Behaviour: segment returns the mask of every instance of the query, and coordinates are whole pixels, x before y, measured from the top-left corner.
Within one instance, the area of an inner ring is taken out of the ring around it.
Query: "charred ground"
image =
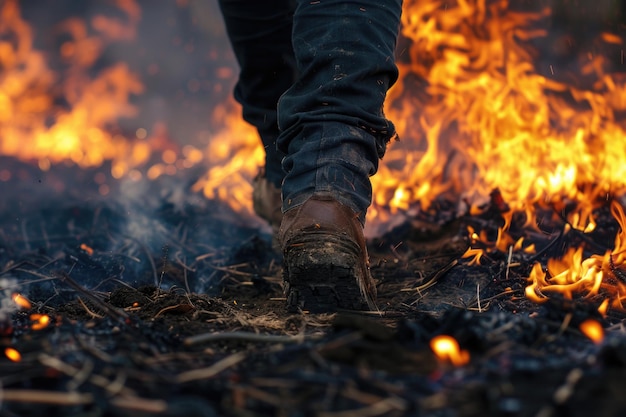
[[[145,185],[120,184],[119,198],[90,198],[88,192],[75,193],[67,180],[63,193],[45,192],[56,176],[66,178],[71,167],[50,173],[45,183],[37,181],[34,170],[25,165],[18,167],[31,182],[0,183],[5,198],[1,204],[0,241],[0,277],[3,289],[2,349],[14,348],[23,356],[17,363],[0,357],[0,416],[54,415],[77,416],[198,415],[355,416],[360,415],[499,416],[620,415],[626,407],[621,395],[626,368],[626,342],[621,311],[613,311],[604,319],[596,311],[601,299],[565,300],[555,296],[540,306],[524,298],[527,275],[534,260],[544,261],[571,246],[587,242],[591,251],[610,246],[616,227],[608,212],[597,212],[601,225],[594,236],[553,233],[563,225],[546,225],[535,255],[488,254],[478,266],[461,257],[468,247],[467,225],[498,229],[498,210],[486,210],[482,217],[459,215],[455,206],[441,202],[438,208],[414,216],[392,231],[368,242],[373,274],[378,281],[380,314],[340,312],[335,314],[287,314],[283,308],[280,256],[273,251],[269,233],[252,220],[244,220],[221,203],[195,198],[191,192],[174,199],[173,185],[164,180]],[[436,359],[428,344],[438,334],[452,335],[471,356],[470,364],[458,368]],[[598,319],[608,331],[604,343],[595,345],[577,329],[586,318]],[[32,301],[32,308],[9,311],[10,295],[18,291]],[[44,329],[33,330],[33,313],[48,315],[52,321]],[[84,172],[73,179],[82,184],[92,173]]]

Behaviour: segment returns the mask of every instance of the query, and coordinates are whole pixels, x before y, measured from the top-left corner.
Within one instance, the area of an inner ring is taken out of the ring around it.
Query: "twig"
[[[387,398],[369,406],[357,409],[335,412],[322,412],[317,415],[320,417],[373,417],[387,414],[392,411],[405,411],[407,408],[407,402],[400,398]]]
[[[5,390],[0,390],[0,402],[22,402],[32,404],[32,403],[57,405],[66,406],[91,404],[95,398],[90,394],[83,394],[75,392],[63,392],[36,390],[3,389]]]
[[[577,385],[584,375],[583,371],[579,368],[574,368],[566,375],[564,383],[556,389],[556,390],[553,394],[553,403],[557,406],[562,406],[575,394],[575,390]],[[554,405],[546,405],[536,415],[536,417],[547,417],[555,415],[556,411]]]
[[[117,321],[123,322],[129,317],[124,311],[116,308],[104,302],[80,285],[64,272],[60,272],[57,276],[59,280],[67,284],[78,292],[82,294],[103,311],[113,318],[119,320]]]
[[[529,258],[528,262],[531,263],[538,259],[541,256],[545,253],[558,242],[559,242],[564,235],[564,231],[565,230],[561,229],[558,234],[557,237],[552,240],[541,250],[531,257]]]
[[[252,386],[237,386],[233,396],[237,398],[244,399],[244,395],[246,396],[273,406],[279,408],[283,408],[293,402],[293,398],[283,398],[282,396],[271,394],[260,389]],[[244,401],[241,401],[237,408],[245,408]]]
[[[507,261],[507,265],[505,275],[505,279],[508,280],[509,278],[509,273],[511,265],[512,256],[513,250],[513,246],[509,246],[508,257]]]
[[[178,252],[174,254],[174,258],[173,259],[185,270],[187,270],[191,272],[196,272],[197,270],[186,264],[186,258],[181,260],[179,257],[179,253]]]
[[[168,410],[168,406],[166,402],[162,400],[148,399],[142,398],[135,396],[120,396],[112,399],[111,404],[116,407],[129,410],[146,413],[151,415],[164,413]]]
[[[52,277],[37,273],[37,272],[26,270],[19,268],[14,269],[18,271],[41,277],[41,279],[32,280],[28,281],[21,281],[17,283],[3,287],[0,287],[0,290],[15,288],[31,284],[48,281],[57,279],[56,277]]]
[[[482,300],[484,301],[482,302],[488,302],[496,298],[503,296],[503,295],[512,294],[519,291],[511,289],[510,290],[504,291],[492,296]]]
[[[573,317],[573,315],[571,312],[566,314],[561,325],[558,330],[557,337],[561,336],[563,333],[569,326]]]
[[[230,269],[233,267],[221,267],[209,264],[207,264],[208,267],[218,271],[225,272],[229,273],[229,274],[241,276],[246,277],[250,277],[258,275],[256,274]]]
[[[157,268],[153,258],[152,257],[150,252],[146,245],[142,242],[130,236],[125,235],[123,236],[129,239],[130,239],[139,245],[139,246],[146,256],[151,267],[153,275],[153,279],[156,286],[157,285],[159,280],[158,275]]]
[[[300,334],[295,336],[285,335],[273,335],[263,334],[241,331],[232,331],[234,332],[210,333],[198,334],[184,339],[184,344],[188,346],[209,342],[222,341],[242,341],[268,343],[302,343],[306,340],[314,339],[312,336],[306,337]]]
[[[203,379],[209,379],[234,366],[245,359],[247,356],[247,352],[237,352],[215,363],[209,367],[200,369],[196,369],[178,374],[175,378],[178,383],[183,383]]]
[[[28,237],[26,229],[26,220],[22,220],[20,223],[20,227],[21,231],[27,251],[31,251],[31,246]]]
[[[103,376],[95,374],[91,374],[88,379],[94,385],[105,389],[110,394],[114,395],[116,394],[131,395],[135,394],[133,390],[124,386],[121,382],[125,380],[125,377],[121,371],[113,382]],[[38,356],[38,360],[44,365],[63,373],[73,378],[79,377],[82,371],[67,363],[66,363],[55,357],[43,353]]]
[[[85,311],[93,318],[103,318],[104,316],[98,314],[90,310],[80,297],[77,297],[77,299]]]
[[[414,292],[412,291],[420,292],[431,287],[436,284],[437,281],[451,269],[459,263],[458,259],[453,259],[452,261],[441,269],[434,273],[430,279],[426,283],[416,287],[412,288],[404,288],[399,291],[403,292]]]
[[[157,319],[156,318],[168,311],[175,310],[181,311],[179,310],[181,309],[186,310],[183,312],[187,312],[195,308],[193,306],[189,304],[185,304],[181,303],[182,304],[178,304],[169,306],[163,308],[158,312],[157,312],[153,318]]]

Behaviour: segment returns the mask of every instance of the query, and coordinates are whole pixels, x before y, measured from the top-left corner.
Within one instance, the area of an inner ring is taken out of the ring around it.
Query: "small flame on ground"
[[[529,284],[525,290],[527,297],[532,300],[539,303],[547,300],[546,292],[557,292],[570,299],[575,295],[582,295],[587,298],[601,294],[610,300],[610,308],[624,309],[623,301],[626,297],[626,273],[621,270],[626,261],[626,214],[619,203],[614,200],[611,204],[611,211],[620,226],[620,230],[615,239],[613,250],[609,250],[603,255],[593,255],[583,260],[583,247],[571,248],[559,259],[550,259],[545,270],[539,262],[534,265],[528,278]],[[598,309],[601,314],[606,315],[608,304],[603,302]]]
[[[30,316],[30,320],[34,322],[31,326],[32,329],[38,331],[36,330],[41,330],[47,327],[50,323],[50,317],[47,315],[43,314],[39,314],[35,313],[37,314],[31,314]]]
[[[590,339],[596,344],[600,344],[604,339],[604,330],[601,324],[596,320],[591,319],[587,319],[581,323],[579,327],[582,333]]]
[[[16,293],[12,295],[12,299],[16,305],[22,308],[27,310],[31,308],[31,303],[25,297],[18,293]]]
[[[440,361],[450,362],[455,366],[462,366],[468,363],[470,359],[469,352],[461,349],[457,341],[453,337],[445,335],[438,335],[431,340],[430,347]]]
[[[18,362],[21,361],[21,356],[20,352],[13,348],[9,347],[8,346],[5,350],[5,356],[10,360],[14,362]]]

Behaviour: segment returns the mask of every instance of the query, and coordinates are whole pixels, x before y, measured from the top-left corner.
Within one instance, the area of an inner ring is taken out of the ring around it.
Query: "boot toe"
[[[287,298],[287,308],[291,311],[304,310],[314,312],[325,312],[339,309],[360,310],[375,309],[375,286],[370,274],[363,230],[357,215],[349,208],[331,198],[314,196],[302,205],[285,213],[279,233],[279,240],[283,249],[285,290]]]

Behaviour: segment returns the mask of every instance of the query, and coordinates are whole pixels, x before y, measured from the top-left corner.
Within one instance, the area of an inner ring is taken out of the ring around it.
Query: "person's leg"
[[[295,60],[291,40],[293,15],[296,0],[220,0],[219,4],[223,15],[228,35],[240,68],[239,78],[234,93],[235,99],[243,106],[243,119],[257,128],[266,152],[265,166],[262,172],[253,182],[254,189],[253,200],[255,212],[270,223],[277,230],[282,218],[280,208],[281,200],[280,188],[285,174],[281,166],[284,154],[277,149],[276,142],[279,133],[277,123],[277,103],[279,98],[294,82],[296,78]]]
[[[320,304],[350,308],[356,304],[354,290],[356,281],[366,299],[374,291],[370,280],[362,228],[372,192],[369,177],[375,173],[388,141],[395,136],[394,125],[385,118],[382,109],[386,93],[398,76],[394,55],[401,13],[401,0],[299,0],[294,17],[293,44],[300,77],[279,100],[278,121],[281,132],[278,141],[279,148],[288,155],[282,164],[287,173],[282,188],[284,217],[280,235],[284,253],[289,305],[316,309]]]
[[[398,33],[402,0],[325,0],[315,1],[299,1],[294,18],[294,30],[293,41],[297,64],[301,75],[293,86],[284,94],[279,103],[279,125],[282,131],[278,143],[280,149],[289,155],[284,162],[287,175],[283,185],[283,212],[301,204],[313,194],[324,192],[336,194],[340,202],[349,206],[363,218],[372,198],[369,177],[374,174],[387,143],[395,134],[394,125],[384,117],[382,108],[387,90],[397,79],[394,51]]]

